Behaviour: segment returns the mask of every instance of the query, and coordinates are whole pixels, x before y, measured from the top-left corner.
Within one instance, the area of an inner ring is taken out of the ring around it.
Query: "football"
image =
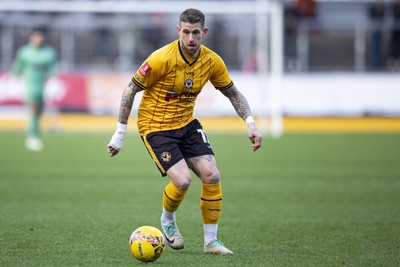
[[[130,237],[129,242],[129,246],[131,253],[133,257],[140,261],[145,262],[149,262],[154,261],[159,258],[160,258],[166,248],[165,238],[161,231],[155,227],[151,226],[142,226],[133,231]]]

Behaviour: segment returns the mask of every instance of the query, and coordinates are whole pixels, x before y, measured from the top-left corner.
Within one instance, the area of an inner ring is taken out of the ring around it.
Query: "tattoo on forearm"
[[[118,120],[120,123],[127,124],[131,111],[136,93],[140,91],[141,91],[141,89],[135,85],[131,80],[128,85],[125,89],[122,96],[121,101],[120,107]]]
[[[234,85],[230,88],[225,90],[221,90],[221,91],[231,102],[238,115],[244,120],[249,116],[251,116],[251,110],[248,102],[241,92],[239,91],[238,91],[236,87]]]

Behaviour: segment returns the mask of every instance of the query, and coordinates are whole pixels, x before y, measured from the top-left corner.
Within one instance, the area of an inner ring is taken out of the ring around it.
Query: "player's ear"
[[[203,30],[202,36],[203,40],[205,38],[207,34],[209,29],[207,28],[209,27],[205,27]]]
[[[179,35],[180,31],[180,26],[179,25],[177,26],[176,27],[177,32]]]

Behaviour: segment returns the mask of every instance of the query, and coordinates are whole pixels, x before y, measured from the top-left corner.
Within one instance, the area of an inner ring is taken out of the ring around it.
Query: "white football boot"
[[[232,255],[233,253],[232,251],[225,247],[223,243],[220,241],[216,239],[215,239],[211,241],[206,245],[204,247],[204,252],[208,254],[227,255]]]
[[[184,241],[182,236],[180,233],[176,224],[176,222],[174,222],[167,224],[162,224],[161,222],[162,229],[168,245],[172,248],[176,250],[183,249],[184,247]]]

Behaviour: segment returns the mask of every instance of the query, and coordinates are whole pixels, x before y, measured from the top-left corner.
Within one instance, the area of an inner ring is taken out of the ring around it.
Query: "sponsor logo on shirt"
[[[165,100],[168,101],[171,99],[177,99],[179,98],[179,94],[177,92],[170,90],[168,90],[166,95]]]
[[[200,92],[183,92],[180,94],[174,91],[170,90],[166,93],[165,99],[168,103],[170,99],[179,99],[179,101],[186,102],[194,102],[197,97],[199,93]]]

